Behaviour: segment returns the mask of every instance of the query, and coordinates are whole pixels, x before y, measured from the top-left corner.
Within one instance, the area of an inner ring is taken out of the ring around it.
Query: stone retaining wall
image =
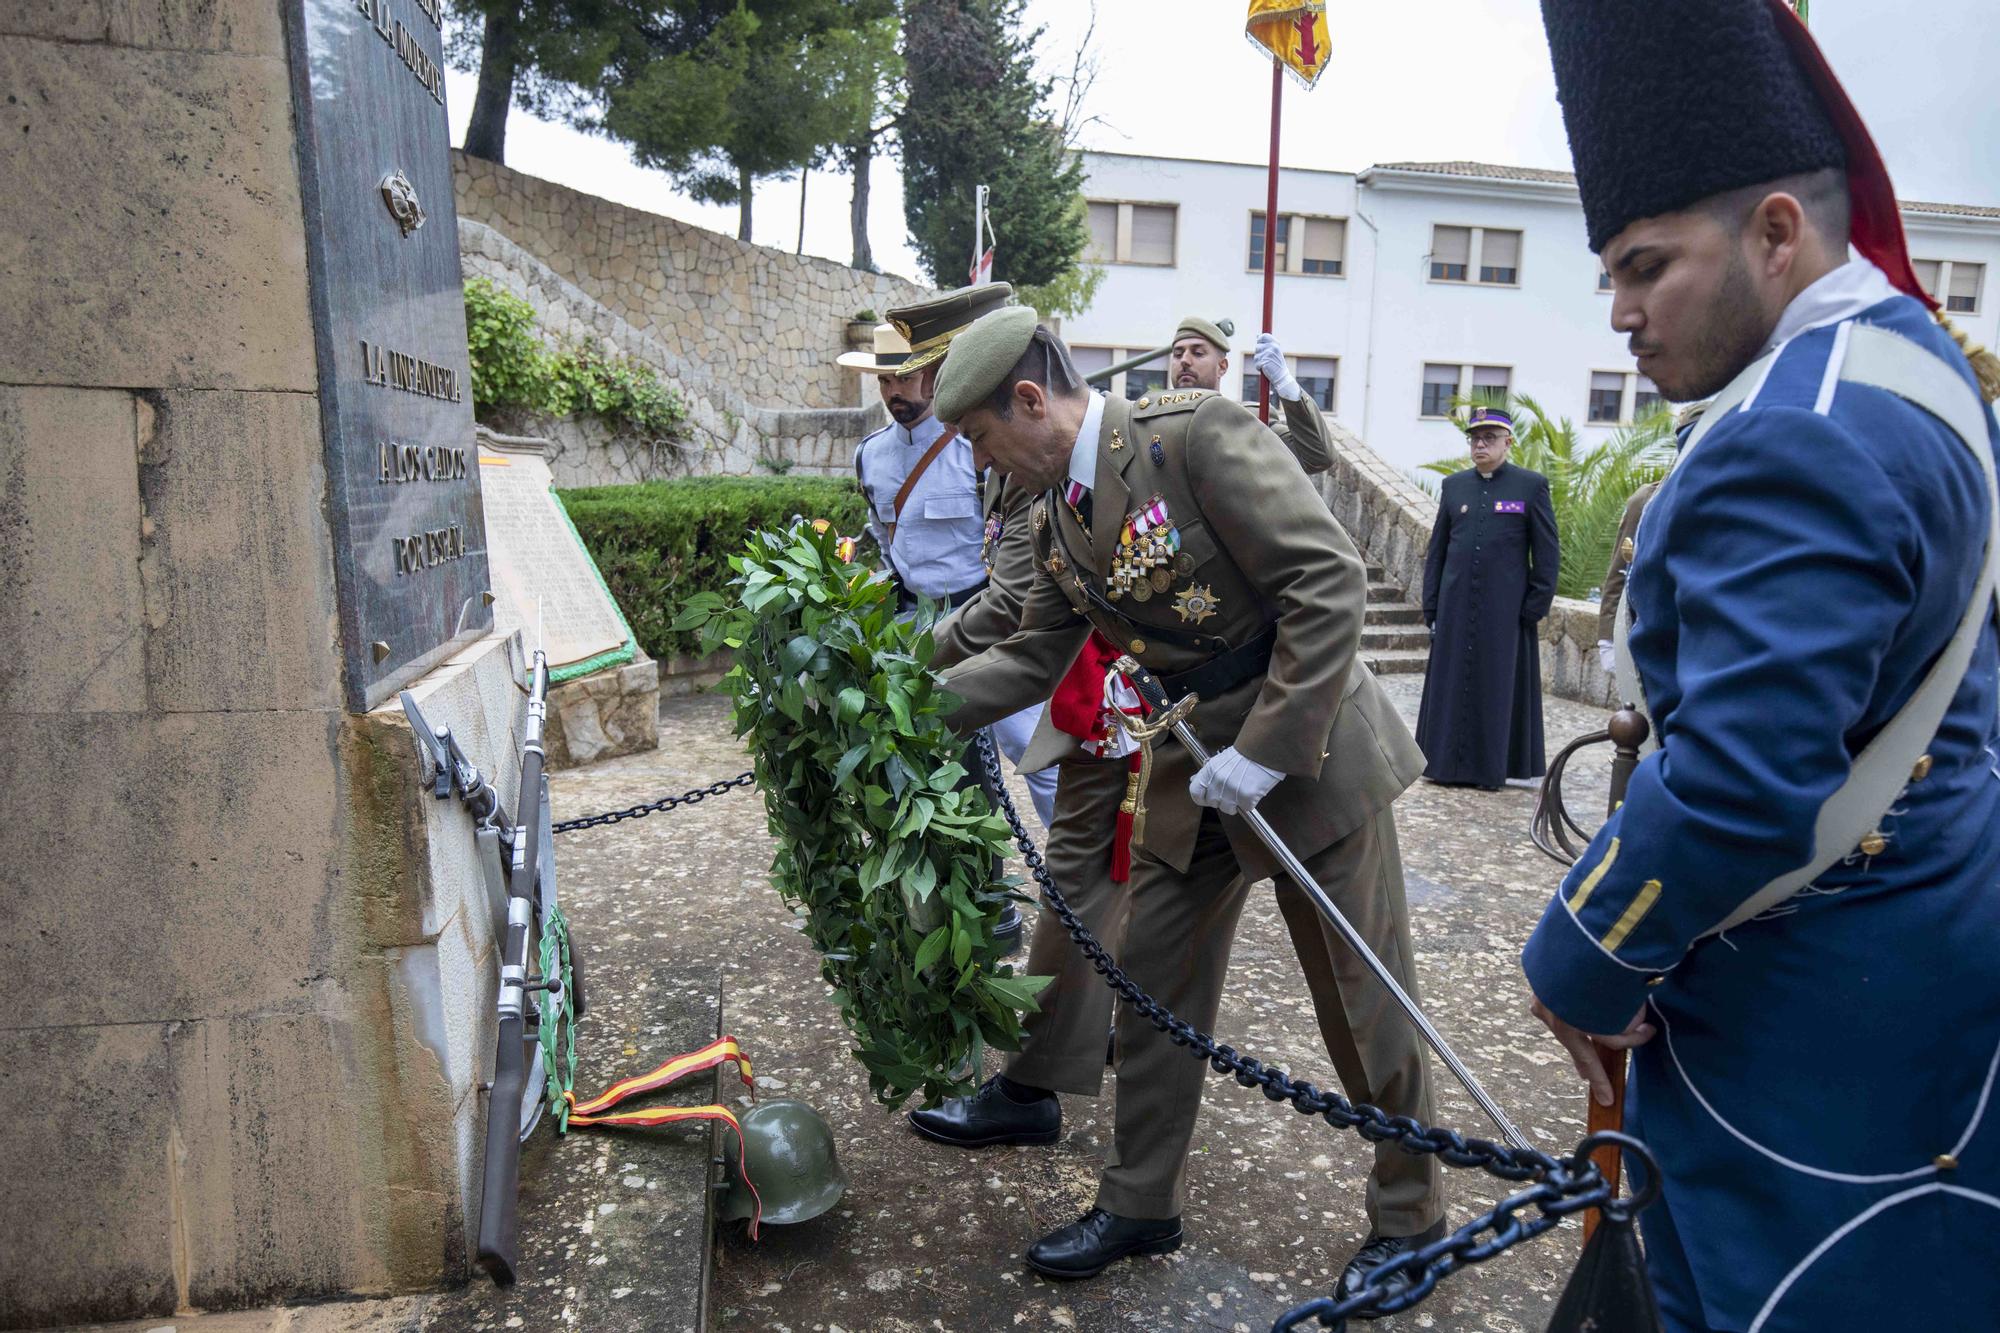
[[[1329,507],[1370,560],[1386,569],[1389,581],[1402,585],[1411,601],[1420,602],[1425,559],[1438,502],[1341,425],[1329,421],[1332,465],[1322,485]],[[1600,666],[1596,649],[1598,612],[1596,603],[1559,597],[1541,627],[1541,660],[1544,689],[1561,697],[1588,704],[1612,705],[1612,683]]]
[[[504,433],[542,437],[552,443],[547,455],[556,484],[562,488],[625,483],[694,475],[797,471],[819,475],[845,475],[858,440],[888,421],[879,401],[865,408],[790,409],[753,406],[736,386],[703,371],[651,335],[635,327],[507,237],[483,223],[459,219],[462,268],[467,277],[482,276],[530,303],[546,338],[592,343],[611,353],[630,356],[657,369],[684,394],[689,420],[678,438],[658,440],[619,432],[594,417],[551,418],[532,413],[493,413],[488,424]]]
[[[639,332],[650,336],[677,357],[720,377],[751,402],[820,409],[862,404],[860,377],[834,364],[845,345],[845,324],[860,310],[881,311],[929,296],[929,290],[899,277],[856,270],[828,260],[796,256],[606,200],[453,151],[458,218],[484,224],[503,234]]]

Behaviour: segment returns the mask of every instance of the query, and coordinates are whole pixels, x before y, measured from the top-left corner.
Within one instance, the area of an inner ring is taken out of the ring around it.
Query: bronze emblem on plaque
[[[384,177],[379,186],[387,210],[399,226],[403,236],[407,237],[424,225],[428,217],[421,205],[413,185],[399,169]]]

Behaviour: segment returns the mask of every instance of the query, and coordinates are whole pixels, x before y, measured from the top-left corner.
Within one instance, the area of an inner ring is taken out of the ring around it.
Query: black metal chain
[[[747,771],[733,778],[716,782],[706,787],[694,789],[679,796],[671,796],[649,803],[561,822],[553,825],[552,832],[557,834],[612,824],[698,803],[711,796],[719,796],[733,789],[754,785],[754,771]]]
[[[1651,1199],[1619,1201],[1589,1154],[1611,1141],[1645,1158],[1648,1180],[1658,1176],[1643,1145],[1622,1135],[1595,1135],[1564,1160],[1534,1149],[1518,1149],[1383,1111],[1288,1077],[1284,1071],[1217,1042],[1165,1008],[1132,982],[1067,904],[1006,791],[1003,773],[989,736],[977,734],[976,747],[988,789],[996,794],[1017,846],[1045,902],[1104,981],[1140,1015],[1174,1042],[1247,1088],[1258,1088],[1272,1102],[1289,1102],[1299,1114],[1319,1116],[1338,1128],[1353,1128],[1370,1143],[1391,1142],[1413,1155],[1434,1154],[1449,1166],[1478,1169],[1509,1182],[1537,1182],[1434,1243],[1403,1254],[1373,1270],[1362,1287],[1344,1301],[1322,1298],[1288,1311],[1273,1328],[1286,1331],[1313,1317],[1337,1331],[1352,1314],[1387,1315],[1418,1303],[1450,1272],[1491,1258],[1554,1227],[1565,1216],[1596,1207],[1615,1219],[1629,1215]]]

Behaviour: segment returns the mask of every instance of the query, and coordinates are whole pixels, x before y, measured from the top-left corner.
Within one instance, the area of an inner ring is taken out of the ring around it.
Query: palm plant
[[[1508,395],[1504,403],[1484,398],[1459,400],[1454,406],[1504,405],[1516,423],[1510,462],[1545,475],[1549,482],[1562,554],[1557,595],[1587,599],[1599,586],[1608,567],[1622,513],[1633,491],[1665,477],[1673,458],[1673,411],[1665,405],[1594,447],[1584,445],[1572,420],[1551,417],[1531,395]],[[1422,473],[1448,475],[1472,466],[1470,454],[1423,464],[1416,481],[1435,496],[1438,484]]]

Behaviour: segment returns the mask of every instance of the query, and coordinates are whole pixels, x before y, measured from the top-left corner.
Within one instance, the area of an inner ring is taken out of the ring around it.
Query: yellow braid
[[[1942,328],[1952,336],[1974,371],[1982,398],[1989,402],[2000,400],[2000,357],[1990,350],[1974,343],[1941,309],[1932,313]]]

